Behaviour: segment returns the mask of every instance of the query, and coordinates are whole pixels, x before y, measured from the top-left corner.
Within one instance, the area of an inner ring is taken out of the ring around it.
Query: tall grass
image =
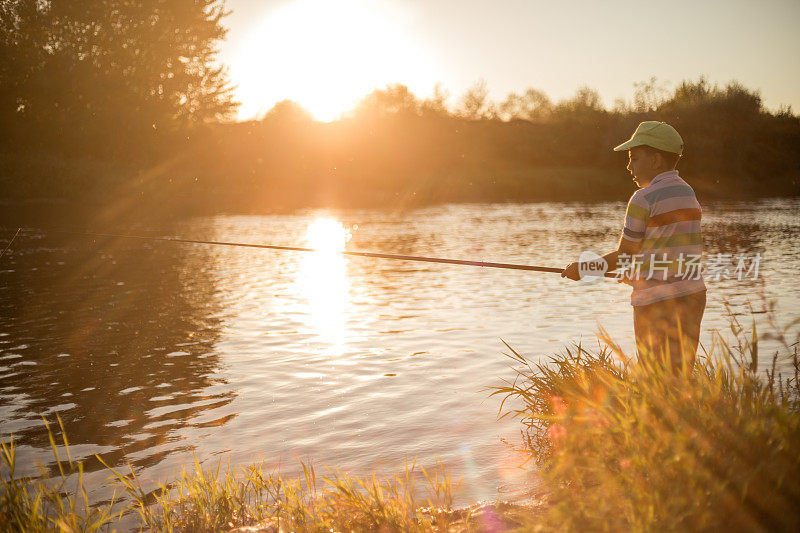
[[[548,509],[539,526],[542,530],[577,531],[800,531],[800,363],[796,342],[787,341],[787,328],[771,336],[780,341],[782,355],[774,354],[770,367],[759,372],[759,337],[755,323],[748,333],[731,313],[731,341],[718,333],[692,369],[684,369],[676,375],[668,368],[669,354],[650,354],[637,364],[601,330],[601,345],[596,351],[577,345],[543,363],[533,364],[510,347],[517,374],[516,379],[492,391],[504,398],[502,415],[518,417],[523,423],[526,448],[539,466],[550,491]],[[777,363],[791,363],[788,377],[776,372]]]
[[[92,532],[101,530],[118,518],[112,511],[116,500],[115,495],[106,504],[92,505],[85,489],[82,463],[73,460],[70,454],[68,441],[60,418],[58,418],[62,439],[62,446],[66,454],[66,462],[60,456],[53,433],[45,421],[58,473],[54,477],[42,466],[39,478],[16,477],[16,447],[12,438],[9,443],[0,442],[2,453],[0,460],[0,527],[4,531],[37,532],[48,531],[81,532]]]
[[[328,468],[321,478],[312,464],[301,463],[303,475],[296,479],[285,478],[270,470],[264,462],[240,468],[221,468],[221,461],[215,467],[204,469],[196,460],[192,471],[185,471],[169,485],[161,485],[155,492],[145,493],[133,472],[125,475],[109,467],[118,483],[125,487],[144,528],[155,531],[213,532],[254,524],[282,531],[427,531],[448,526],[463,514],[452,511],[453,485],[441,462],[429,471],[413,463],[398,475],[380,478],[375,474],[363,478],[355,477],[340,470]],[[421,472],[427,499],[420,500],[415,485]]]
[[[453,494],[459,483],[453,483],[440,461],[430,470],[407,462],[403,473],[381,478],[376,475],[357,477],[330,467],[320,477],[312,464],[301,463],[303,475],[296,479],[280,476],[263,462],[238,468],[218,462],[215,467],[203,468],[196,459],[192,470],[183,470],[176,479],[147,492],[132,469],[126,475],[100,460],[108,470],[111,484],[122,488],[128,494],[127,503],[112,511],[118,499],[92,506],[84,486],[83,464],[72,460],[67,439],[59,418],[63,444],[57,447],[53,432],[47,427],[57,471],[55,477],[43,466],[39,477],[18,477],[16,473],[17,459],[14,441],[3,442],[0,466],[0,530],[5,531],[36,532],[91,532],[111,529],[124,514],[134,514],[139,530],[173,532],[214,532],[254,525],[273,531],[420,531],[447,530],[460,523],[459,530],[471,530],[473,522],[480,523],[485,514],[476,509],[452,510]],[[67,461],[62,460],[59,449],[67,453]]]

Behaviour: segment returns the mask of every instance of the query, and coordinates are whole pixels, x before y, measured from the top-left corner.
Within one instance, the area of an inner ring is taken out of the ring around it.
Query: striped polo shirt
[[[657,174],[648,186],[635,191],[627,206],[623,236],[627,240],[641,244],[641,257],[635,261],[641,263],[638,270],[633,270],[631,304],[635,307],[706,290],[698,262],[702,253],[701,221],[701,209],[693,190],[678,174],[677,169]]]

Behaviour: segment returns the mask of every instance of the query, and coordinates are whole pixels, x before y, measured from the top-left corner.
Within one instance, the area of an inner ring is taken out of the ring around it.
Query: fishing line
[[[552,273],[562,273],[563,269],[559,268],[518,264],[476,261],[432,257],[403,255],[369,252],[343,251],[335,252],[344,255],[385,259],[461,265],[491,268],[519,270]],[[84,232],[57,230],[52,230],[48,232],[96,237],[134,239],[136,240],[224,246],[304,252],[319,252],[320,250],[302,247],[232,242],[199,240],[164,237],[155,237],[126,234]],[[604,277],[617,278],[615,274],[605,272]]]
[[[0,255],[0,259],[2,258],[5,253],[11,246],[16,238],[19,234],[23,228],[19,227],[11,240],[5,248]]]

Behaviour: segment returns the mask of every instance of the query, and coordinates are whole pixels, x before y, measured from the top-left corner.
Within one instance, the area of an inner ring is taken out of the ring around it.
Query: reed
[[[539,466],[549,490],[547,512],[538,525],[542,531],[800,531],[800,392],[798,343],[787,340],[790,328],[774,328],[782,349],[773,356],[770,367],[759,372],[759,335],[754,321],[749,333],[731,313],[731,340],[717,333],[709,350],[705,350],[692,371],[685,368],[676,375],[667,369],[668,354],[647,354],[646,361],[638,365],[601,330],[599,349],[589,350],[578,344],[542,363],[533,363],[509,347],[517,378],[491,391],[504,398],[500,413],[521,419],[526,450]],[[776,372],[776,364],[789,361],[789,376]]]

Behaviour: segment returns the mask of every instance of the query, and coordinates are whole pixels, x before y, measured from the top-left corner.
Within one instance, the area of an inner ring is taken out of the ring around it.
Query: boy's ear
[[[666,165],[666,161],[664,159],[662,154],[654,151],[652,154],[653,160],[654,168],[662,168]]]
[[[666,161],[661,153],[656,151],[651,152],[652,162],[653,168],[656,169],[666,168],[668,165]]]

